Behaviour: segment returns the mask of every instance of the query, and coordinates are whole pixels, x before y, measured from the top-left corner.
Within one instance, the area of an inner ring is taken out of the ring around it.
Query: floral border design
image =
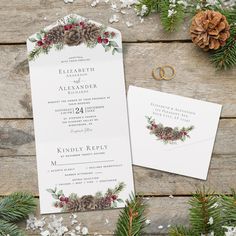
[[[157,124],[154,118],[146,116],[148,124],[146,127],[149,131],[150,129],[150,134],[154,134],[157,138],[157,140],[160,140],[164,142],[165,144],[170,143],[170,144],[174,143],[179,140],[180,140],[183,142],[187,139],[185,138],[190,138],[189,132],[193,130],[194,128],[194,126],[185,127],[179,128],[177,127],[173,128],[165,126],[162,124],[161,123]]]
[[[104,195],[102,192],[97,192],[94,196],[92,195],[85,195],[80,197],[75,193],[71,193],[68,197],[64,195],[63,190],[57,190],[56,186],[54,189],[47,189],[46,191],[52,194],[50,195],[57,201],[54,201],[53,206],[56,208],[60,208],[62,213],[63,212],[70,212],[85,211],[92,210],[116,208],[118,203],[123,203],[124,201],[123,200],[119,198],[119,194],[125,187],[125,183],[121,182],[114,187],[114,189],[108,189]]]
[[[81,44],[85,44],[88,48],[93,48],[99,44],[103,46],[106,52],[112,50],[113,55],[117,52],[121,54],[122,50],[119,46],[115,40],[116,33],[112,31],[108,31],[105,26],[96,24],[86,19],[73,16],[69,16],[61,20],[59,20],[57,25],[48,30],[42,30],[33,37],[29,38],[29,41],[35,44],[33,50],[29,52],[28,57],[30,61],[34,60],[42,54],[48,54],[51,49],[54,48],[57,50],[62,50],[65,45],[70,46],[77,46]]]

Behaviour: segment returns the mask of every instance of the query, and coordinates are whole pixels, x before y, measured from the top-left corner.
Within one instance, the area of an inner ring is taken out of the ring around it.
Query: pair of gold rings
[[[160,66],[153,68],[152,73],[153,78],[157,80],[170,80],[174,78],[176,74],[176,72],[174,68],[175,67],[173,67],[169,65],[163,65],[165,66]]]

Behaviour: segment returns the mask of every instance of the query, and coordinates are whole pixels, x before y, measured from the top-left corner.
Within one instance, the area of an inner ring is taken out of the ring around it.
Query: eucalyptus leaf
[[[29,38],[29,41],[32,42],[36,42],[38,41],[34,38]]]
[[[119,47],[117,43],[114,41],[110,41],[109,44],[115,48],[118,48]]]
[[[37,33],[36,36],[37,39],[42,40],[42,37],[40,33]]]

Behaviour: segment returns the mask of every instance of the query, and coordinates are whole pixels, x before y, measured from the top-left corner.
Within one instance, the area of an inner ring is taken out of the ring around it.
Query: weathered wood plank
[[[133,43],[124,44],[124,59],[125,67],[126,85],[134,85],[154,89],[161,91],[209,101],[223,104],[222,117],[236,117],[236,69],[222,72],[215,70],[214,66],[210,64],[207,54],[195,48],[193,44],[185,43],[173,43],[169,44],[163,43],[143,43],[141,44]],[[31,98],[27,57],[26,56],[26,47],[22,45],[0,46],[0,92],[0,118],[32,118]],[[169,64],[175,67],[177,72],[176,78],[171,81],[157,81],[151,78],[151,74],[152,68],[157,65],[163,65]]]
[[[122,14],[112,11],[111,6],[111,2],[107,4],[101,1],[100,2],[97,7],[93,8],[90,5],[93,0],[84,0],[76,1],[72,4],[64,4],[63,0],[60,1],[56,0],[34,0],[22,1],[14,0],[10,1],[6,0],[1,0],[0,5],[0,20],[2,24],[2,32],[0,36],[0,43],[14,43],[25,42],[26,38],[48,25],[54,22],[58,19],[68,14],[75,13],[113,27],[121,30],[124,41],[135,41],[158,40],[180,40],[189,38],[188,27],[188,20],[185,24],[178,32],[172,33],[165,33],[162,28],[158,15],[153,15],[150,17],[145,19],[143,23],[140,23],[140,19],[136,15],[133,9],[125,10],[127,14]],[[115,13],[121,20],[117,23],[109,24],[108,20]],[[128,28],[125,22],[128,21],[134,23],[133,27]]]
[[[134,175],[136,192],[141,194],[148,195],[162,196],[165,195],[190,195],[198,188],[204,185],[218,192],[229,193],[231,188],[236,188],[236,154],[232,155],[213,155],[207,181],[204,181],[173,174],[151,169],[134,166]],[[15,157],[0,157],[0,195],[7,195],[15,191],[28,191],[38,197],[37,169],[36,166],[36,160],[35,156],[17,156]]]
[[[3,156],[29,155],[35,155],[34,131],[33,124],[33,120],[0,120],[0,157]],[[236,131],[236,119],[221,119],[220,121],[215,143],[214,150],[213,149],[214,154],[236,154],[236,147],[235,143]]]
[[[162,235],[167,233],[169,229],[167,226],[170,225],[181,224],[188,225],[188,207],[187,203],[189,199],[188,197],[177,197],[172,199],[168,197],[158,198],[160,197],[153,197],[146,201],[149,205],[146,214],[147,218],[151,220],[151,224],[145,229],[145,233],[149,235]],[[94,235],[94,233],[105,234],[112,234],[115,228],[119,213],[119,208],[114,210],[97,211],[89,212],[77,213],[79,222],[81,222],[83,226],[87,227],[91,235]],[[63,213],[65,214],[56,214],[57,217],[63,216],[64,220],[64,225],[70,226],[71,219],[70,218],[71,214]],[[20,224],[22,228],[25,228],[25,223],[23,222]],[[36,216],[40,218],[39,210],[37,210]],[[27,231],[27,235],[31,235],[29,231]],[[163,226],[162,230],[159,226]],[[50,220],[48,215],[47,217],[49,221]],[[108,219],[109,223],[106,223]]]

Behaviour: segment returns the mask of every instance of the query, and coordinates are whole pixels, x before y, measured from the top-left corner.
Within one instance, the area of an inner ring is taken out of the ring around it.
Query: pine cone
[[[83,41],[83,39],[82,32],[79,30],[72,28],[72,29],[65,32],[64,40],[65,44],[67,44],[69,46],[76,46],[82,43]]]
[[[97,39],[100,35],[100,31],[101,31],[99,27],[97,25],[93,24],[88,24],[83,30],[83,36],[85,41],[88,42],[92,42],[97,41]]]
[[[205,10],[207,11],[201,11],[197,14],[195,16],[192,21],[192,24],[190,28],[190,31],[193,43],[197,45],[205,50],[213,49],[215,50],[222,46],[224,46],[226,42],[230,35],[230,27],[226,19],[226,17],[219,12],[214,11],[210,10]]]
[[[55,27],[54,27],[47,32],[46,36],[46,40],[51,43],[56,44],[63,41],[64,37],[64,27],[60,25]]]
[[[81,211],[81,206],[80,199],[78,198],[76,199],[71,199],[67,202],[65,206],[67,211],[72,212],[76,212]]]
[[[82,211],[85,210],[94,210],[95,208],[95,198],[91,195],[84,195],[86,196],[81,197],[80,201],[81,205],[81,209]]]

